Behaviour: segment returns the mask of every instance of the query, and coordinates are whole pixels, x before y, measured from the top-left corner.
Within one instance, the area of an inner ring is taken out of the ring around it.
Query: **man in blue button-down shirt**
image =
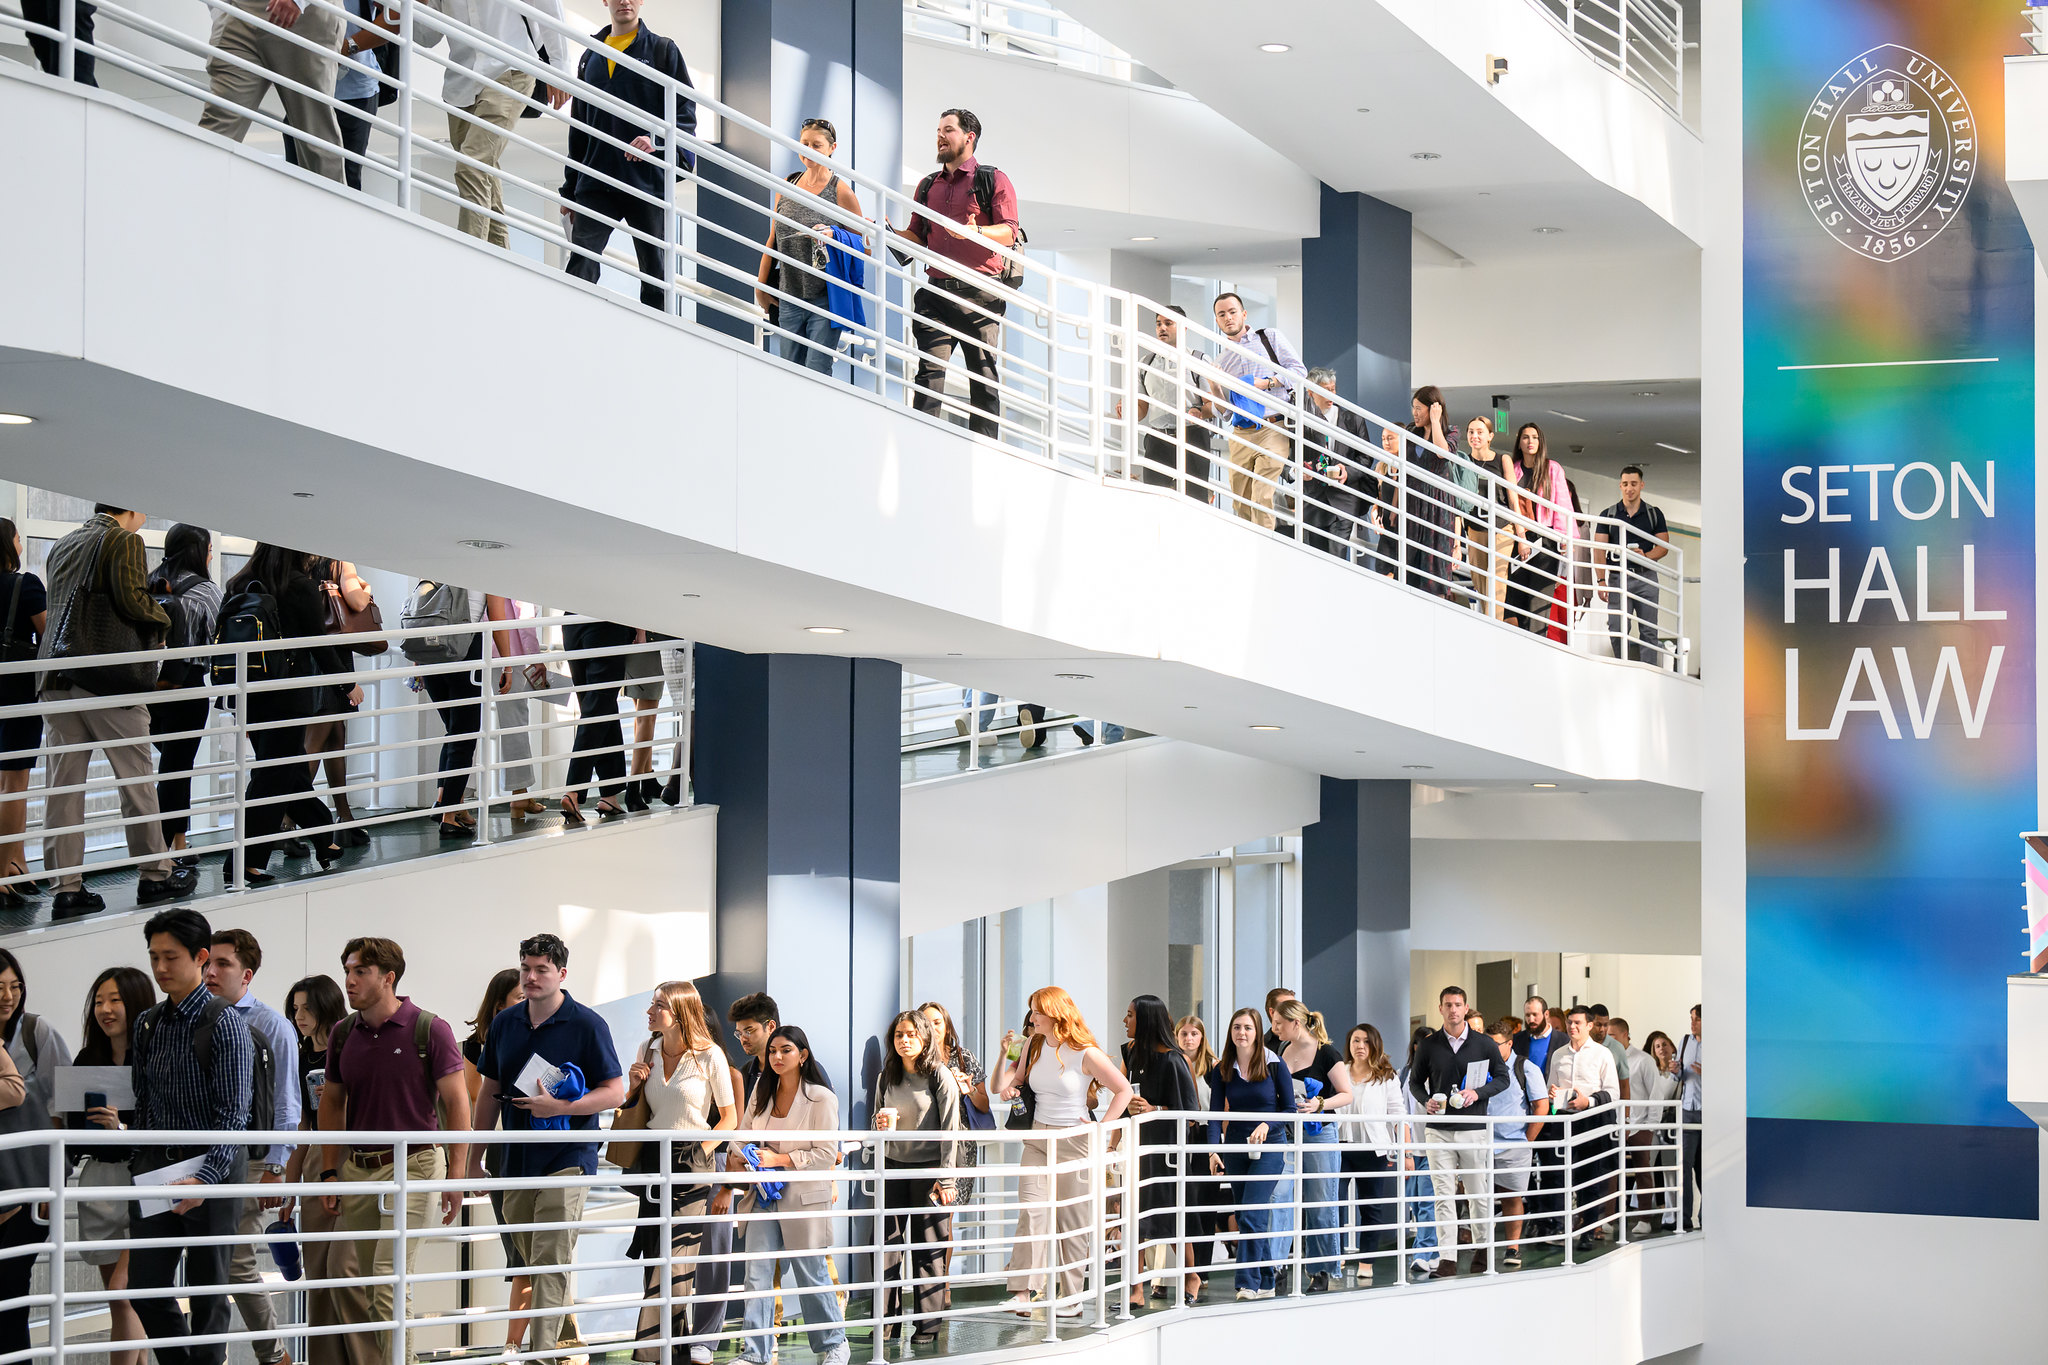
[[[213,932],[204,978],[207,989],[239,1014],[252,1032],[270,1050],[273,1097],[272,1128],[282,1130],[298,1128],[301,1110],[297,1064],[298,1034],[280,1012],[257,999],[250,986],[263,958],[259,942],[247,930],[233,929]],[[275,1328],[275,1315],[256,1260],[255,1242],[275,1215],[280,1199],[241,1200],[237,1231],[249,1240],[230,1249],[228,1283],[258,1287],[233,1294],[247,1329],[267,1332]],[[261,1161],[251,1163],[250,1178],[255,1183],[278,1183],[291,1147],[281,1144],[270,1146]],[[264,1337],[251,1343],[259,1365],[278,1365],[290,1357],[275,1337]]]
[[[144,928],[152,972],[167,999],[140,1017],[132,1050],[135,1130],[237,1132],[246,1129],[254,1054],[248,1027],[240,1013],[217,1004],[202,984],[213,938],[209,923],[198,912],[182,908],[153,915]],[[226,1283],[230,1248],[224,1245],[180,1245],[187,1239],[229,1236],[236,1229],[239,1201],[196,1193],[164,1213],[144,1217],[138,1203],[130,1216],[135,1239],[164,1239],[168,1245],[136,1248],[130,1253],[130,1287],[137,1290],[172,1287],[182,1261],[190,1305],[189,1321],[175,1297],[136,1297],[134,1307],[161,1365],[222,1365],[225,1345],[174,1346],[161,1344],[168,1339],[223,1333],[231,1327],[227,1298],[197,1292],[201,1287]],[[143,1146],[136,1151],[131,1168],[138,1174],[201,1157],[199,1173],[171,1182],[167,1190],[244,1182],[247,1152],[241,1143],[229,1141],[206,1145]],[[202,1066],[195,1035],[211,1020],[211,1054]]]

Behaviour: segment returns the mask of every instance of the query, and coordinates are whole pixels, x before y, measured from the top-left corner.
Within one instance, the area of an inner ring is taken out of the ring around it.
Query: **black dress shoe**
[[[331,867],[341,859],[344,850],[338,843],[325,846],[317,847],[314,852],[321,868],[325,870]]]
[[[1077,723],[1072,726],[1073,732],[1077,735],[1084,747],[1092,746],[1095,741],[1094,736],[1084,725]]]
[[[61,892],[56,896],[52,910],[52,921],[73,919],[96,913],[105,909],[105,900],[96,893],[84,890],[72,892]]]
[[[625,807],[629,812],[642,813],[648,809],[648,800],[644,792],[644,784],[636,782],[629,785],[624,794]]]
[[[11,887],[0,887],[0,909],[9,910],[24,910],[30,908],[30,902],[16,890]]]
[[[186,854],[174,858],[174,864],[179,867],[196,868],[199,863],[199,856],[195,854]]]
[[[663,786],[661,782],[651,777],[647,777],[639,781],[636,785],[643,801],[650,804],[661,797]]]
[[[340,830],[336,836],[337,843],[343,847],[364,847],[369,845],[370,837],[367,831],[357,826],[351,825]]]
[[[679,806],[682,802],[682,792],[680,775],[671,777],[661,789],[661,798],[664,803],[672,807]]]
[[[190,896],[197,888],[197,873],[193,868],[175,868],[163,879],[153,881],[145,879],[138,882],[136,890],[136,901],[138,905],[147,905]]]
[[[260,867],[249,867],[244,870],[243,885],[251,887],[264,885],[274,882],[277,878]],[[229,852],[224,856],[222,866],[222,880],[224,888],[235,880],[236,862],[235,853]]]
[[[284,841],[278,846],[285,857],[295,857],[302,858],[308,856],[311,852],[311,845],[304,839],[295,838]]]
[[[473,829],[454,822],[443,820],[440,825],[439,839],[444,842],[461,841],[471,841],[476,836]]]

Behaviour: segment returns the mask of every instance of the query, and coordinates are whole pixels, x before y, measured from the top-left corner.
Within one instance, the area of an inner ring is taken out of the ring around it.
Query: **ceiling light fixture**
[[[1263,724],[1255,724],[1247,727],[1255,731],[1272,732],[1283,730],[1281,729],[1285,728],[1277,725]]]
[[[464,539],[457,542],[461,546],[477,550],[492,551],[502,550],[508,548],[505,542],[488,539]]]
[[[1082,673],[1063,673],[1054,674],[1056,678],[1064,680],[1073,680],[1078,681],[1093,680],[1093,675]]]
[[[682,597],[686,599],[697,599],[701,597],[701,594],[690,592],[686,592],[681,594]]]
[[[1285,53],[1291,50],[1290,45],[1282,43],[1273,42],[1260,45],[1260,51],[1270,54],[1278,54]]]
[[[1403,770],[1412,771],[1433,771],[1433,765],[1423,764],[1402,764]]]
[[[291,494],[294,498],[303,499],[311,499],[316,496],[313,492],[307,491],[296,491]]]
[[[1647,398],[1654,398],[1660,396],[1660,391],[1636,391],[1635,396]]]
[[[1563,233],[1565,229],[1554,226],[1538,226],[1531,229],[1536,235],[1558,235]]]
[[[1555,789],[1558,784],[1551,782],[1536,782],[1531,785],[1537,789]]]
[[[26,415],[15,413],[0,413],[0,425],[8,425],[12,426],[32,424],[36,419]]]
[[[1545,410],[1549,413],[1547,414],[1582,424],[1587,422],[1587,419],[1557,410]]]
[[[1442,159],[1442,154],[1433,152],[1417,152],[1410,154],[1411,159],[1422,161],[1433,161]]]
[[[1692,450],[1663,442],[1655,442],[1654,444],[1658,447],[1678,453],[1691,454]]]
[[[810,626],[804,628],[805,632],[823,635],[838,635],[848,633],[846,628],[831,626]]]
[[[1368,114],[1372,111],[1370,107],[1365,107],[1361,106],[1356,108],[1356,112],[1362,114]]]
[[[946,657],[963,657],[962,652],[948,652]]]
[[[1197,706],[1191,705],[1184,705],[1182,709],[1191,710],[1199,709]]]

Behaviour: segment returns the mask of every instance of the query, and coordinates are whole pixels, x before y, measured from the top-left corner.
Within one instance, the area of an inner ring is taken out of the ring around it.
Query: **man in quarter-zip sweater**
[[[1488,1113],[1488,1101],[1507,1087],[1511,1077],[1499,1049],[1466,1022],[1469,1008],[1463,988],[1452,986],[1441,991],[1438,1005],[1445,1027],[1426,1038],[1418,1050],[1409,1080],[1412,1093],[1430,1116],[1425,1125],[1431,1180],[1436,1199],[1436,1222],[1439,1247],[1448,1249],[1431,1278],[1448,1278],[1457,1274],[1457,1188],[1462,1170],[1473,1227],[1473,1273],[1486,1271],[1492,1225],[1488,1167],[1492,1142],[1489,1126],[1476,1120]],[[1474,1064],[1485,1064],[1485,1082],[1473,1087]]]

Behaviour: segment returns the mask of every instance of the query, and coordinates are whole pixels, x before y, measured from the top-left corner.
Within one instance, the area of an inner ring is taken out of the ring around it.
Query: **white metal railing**
[[[534,114],[505,134],[520,158],[549,168],[539,176],[504,171],[429,139],[426,130],[466,116],[438,96],[449,53],[426,39],[461,39],[492,60],[534,69],[537,59],[416,0],[400,0],[390,41],[400,50],[400,77],[377,77],[398,99],[368,120],[366,150],[330,149],[408,211],[429,203],[528,235],[558,262],[578,257],[564,234],[565,214],[611,226],[637,246],[603,259],[664,310],[805,358],[819,336],[802,322],[836,306],[784,290],[779,268],[818,273],[815,255],[782,234],[847,233],[836,267],[865,272],[841,291],[837,350],[817,355],[884,401],[907,401],[934,421],[963,423],[1067,474],[1132,487],[1172,484],[1243,529],[1329,552],[1362,573],[1392,576],[1405,588],[1471,606],[1585,653],[1632,653],[1648,666],[1683,671],[1688,650],[1680,550],[1659,561],[1597,545],[1623,531],[1487,473],[1393,421],[1339,398],[1302,399],[1298,373],[1267,389],[1268,359],[1250,330],[1233,339],[1189,321],[1171,346],[1153,336],[1163,303],[1068,275],[923,210],[897,188],[829,158],[519,0],[489,0],[519,18],[557,55],[594,53],[648,78],[662,107],[644,111],[551,68],[544,80],[572,91],[576,103],[562,111],[497,79],[482,84]],[[97,35],[138,32],[181,62],[148,60],[104,37],[88,45],[75,38],[74,0],[62,0],[56,27],[0,14],[0,23],[53,41],[54,65],[68,75],[82,52],[135,88],[216,103],[192,63],[257,69],[241,55],[219,51],[163,17],[114,0],[98,5]],[[693,106],[764,143],[774,161],[827,167],[857,190],[862,214],[793,189],[781,176],[694,132]],[[924,212],[935,240],[972,236],[1015,273],[1014,285],[963,269],[895,228]],[[931,347],[983,346],[998,359],[982,396],[954,392]],[[1164,435],[1139,424],[1143,380],[1170,363],[1182,410]],[[617,195],[638,226],[565,197],[555,170],[567,167]],[[495,176],[510,195],[503,210],[462,196],[452,173],[468,170],[472,197]],[[603,114],[648,130],[636,145],[591,123]],[[236,12],[230,0],[167,0],[205,17]],[[240,110],[262,128],[289,133],[286,123],[259,110]],[[658,159],[655,188],[622,178]],[[1511,572],[1472,574],[1473,556],[1502,561]],[[580,162],[561,149],[572,125],[586,151]],[[277,31],[291,47],[326,54],[293,31]],[[637,247],[647,246],[657,268],[641,274]],[[312,10],[340,16],[333,0],[307,0]],[[633,157],[598,169],[589,158],[613,154]],[[329,90],[294,87],[332,107]],[[1629,644],[1632,620],[1645,638]]]
[[[904,676],[902,715],[902,752],[912,753],[965,745],[974,747],[998,744],[1003,739],[1015,738],[1028,749],[1042,747],[1051,730],[1071,727],[1083,745],[1122,740],[1125,727],[1027,701],[1023,702],[906,672]]]
[[[1631,1223],[1678,1212],[1682,1117],[1669,1102],[1651,1102],[1652,1122],[1610,1105],[1549,1123],[1537,1140],[1456,1141],[1443,1120],[1395,1117],[1383,1138],[1342,1114],[1281,1118],[1235,1142],[1211,1137],[1211,1122],[1264,1120],[1263,1114],[1161,1111],[1068,1129],[962,1131],[774,1130],[744,1111],[737,1131],[634,1130],[610,1135],[641,1144],[631,1170],[542,1176],[415,1175],[408,1158],[433,1144],[526,1145],[602,1138],[597,1132],[326,1132],[324,1139],[390,1153],[348,1179],[202,1186],[208,1198],[284,1200],[279,1216],[304,1215],[251,1237],[225,1212],[189,1221],[160,1215],[98,1240],[83,1235],[77,1211],[144,1200],[163,1187],[67,1183],[82,1155],[160,1166],[159,1147],[184,1156],[219,1142],[309,1144],[311,1133],[142,1132],[81,1127],[0,1134],[0,1151],[32,1154],[43,1179],[0,1193],[0,1206],[48,1223],[47,1239],[12,1239],[0,1257],[42,1263],[44,1287],[0,1304],[31,1314],[31,1348],[0,1355],[0,1365],[60,1360],[108,1349],[95,1321],[114,1301],[189,1300],[196,1319],[158,1319],[155,1349],[285,1339],[302,1359],[311,1336],[389,1335],[389,1359],[467,1344],[510,1320],[575,1313],[578,1343],[543,1345],[555,1332],[541,1327],[501,1357],[524,1361],[636,1348],[679,1360],[683,1350],[752,1336],[755,1354],[793,1358],[805,1331],[864,1335],[876,1361],[894,1336],[943,1342],[953,1323],[975,1319],[1029,1324],[1031,1338],[991,1354],[1012,1354],[1158,1310],[1151,1287],[1174,1315],[1204,1311],[1190,1288],[1229,1268],[1242,1298],[1361,1290],[1397,1294],[1416,1271],[1447,1260],[1464,1275],[1545,1274],[1641,1236]],[[493,1220],[487,1193],[583,1189],[585,1206],[561,1260],[528,1258],[528,1280],[562,1279],[546,1310],[503,1307],[501,1234],[559,1233],[560,1219]],[[298,1248],[311,1277],[264,1283],[279,1300],[273,1329],[232,1331],[224,1300],[200,1292],[213,1279],[206,1250],[253,1242],[261,1265],[287,1243]],[[127,1289],[80,1288],[58,1268],[74,1253],[129,1251]],[[799,1138],[833,1162],[759,1170],[729,1157],[743,1145]],[[806,1220],[825,1233],[813,1251],[774,1251],[745,1229]],[[186,1283],[145,1286],[134,1252],[172,1248],[187,1256]],[[776,1260],[812,1256],[812,1323],[784,1269],[781,1324],[774,1324]],[[738,1224],[745,1249],[706,1251],[701,1235]],[[728,1144],[708,1171],[681,1158],[696,1143]],[[667,1254],[635,1259],[622,1244],[643,1228]],[[694,1321],[682,1271],[694,1290],[724,1307]],[[775,1181],[786,1188],[774,1204],[749,1201],[748,1191]],[[1459,1169],[1442,1187],[1430,1185],[1431,1155]],[[390,1271],[373,1274],[359,1252],[380,1243]],[[438,1195],[458,1194],[461,1217],[444,1226]],[[367,1307],[370,1286],[388,1289],[389,1315]],[[1549,1172],[1519,1195],[1501,1187],[1530,1172]],[[330,1254],[353,1242],[359,1255],[335,1271]],[[1470,1230],[1471,1263],[1460,1266],[1457,1229]],[[1369,1154],[1367,1172],[1343,1170],[1350,1154]],[[806,1200],[789,1193],[823,1185],[831,1194]],[[1439,1203],[1454,1206],[1453,1225],[1439,1223]],[[1375,1269],[1386,1267],[1392,1282],[1374,1291]],[[934,1195],[951,1179],[951,1203]]]
[[[1058,9],[1048,5],[1000,0],[904,0],[904,34],[958,43],[983,52],[1032,59],[1102,77],[1171,90],[1171,84],[1119,48]]]
[[[2048,55],[2048,0],[2027,0],[2023,14],[2029,24],[2022,34],[2035,55]]]
[[[34,758],[39,774],[24,794],[0,798],[26,806],[17,852],[25,871],[0,877],[0,887],[30,898],[57,884],[128,867],[148,876],[177,875],[169,860],[223,853],[222,889],[247,889],[277,845],[305,838],[324,867],[370,830],[424,817],[460,824],[478,844],[494,840],[493,815],[537,815],[540,802],[598,792],[600,818],[642,806],[625,789],[628,769],[644,761],[650,771],[633,779],[663,784],[671,776],[687,802],[691,645],[673,640],[570,649],[559,643],[562,629],[594,623],[590,617],[553,616],[168,649],[0,664],[0,679],[86,666],[145,665],[157,683],[142,690],[0,705],[0,722],[30,717],[42,722]],[[151,716],[133,741],[59,738],[101,716],[147,707]],[[675,651],[662,699],[653,708],[618,707],[624,685],[664,681],[661,651]],[[448,661],[416,662],[400,653],[406,642],[431,636],[451,640]],[[304,732],[322,722],[343,722],[341,747],[308,755]],[[344,784],[316,786],[309,768],[332,754],[349,764]],[[162,669],[189,661],[206,669],[198,681],[167,687]],[[359,707],[340,713],[318,709],[326,690],[358,693]],[[160,829],[166,820],[185,823],[186,848],[172,848]],[[528,652],[506,642],[519,630],[534,631],[541,648]],[[159,755],[180,742],[197,745],[187,765]],[[327,808],[336,797],[355,810],[348,820]],[[354,644],[383,646],[373,653],[353,653]],[[636,657],[647,670],[627,678]]]
[[[1678,0],[1533,0],[1540,9],[1557,21],[1582,49],[1654,97],[1674,115],[1684,120],[1684,54],[1689,45],[1684,36],[1683,10]]]

